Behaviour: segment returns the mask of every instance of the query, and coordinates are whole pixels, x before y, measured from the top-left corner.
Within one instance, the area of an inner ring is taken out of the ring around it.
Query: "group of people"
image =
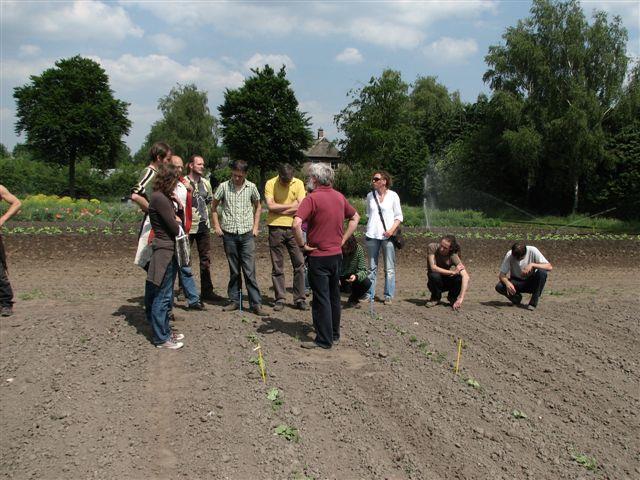
[[[202,300],[221,300],[213,288],[210,271],[210,229],[221,238],[229,269],[226,312],[243,309],[243,282],[248,295],[249,310],[259,316],[267,316],[256,276],[255,239],[259,232],[262,203],[257,186],[247,179],[248,163],[241,159],[231,163],[231,178],[213,189],[204,176],[204,157],[195,155],[189,159],[185,177],[183,162],[166,143],[158,142],[150,149],[150,163],[133,189],[131,198],[146,213],[140,232],[135,262],[147,270],[145,289],[145,313],[153,331],[153,341],[159,348],[176,349],[182,348],[184,336],[170,329],[176,276],[187,298],[187,309],[202,310],[206,308]],[[311,309],[316,338],[312,341],[301,343],[303,348],[330,348],[340,342],[341,292],[350,292],[344,308],[360,308],[360,301],[374,301],[380,251],[384,267],[384,295],[381,299],[385,305],[391,304],[395,295],[396,236],[403,220],[400,198],[391,188],[393,178],[385,171],[376,171],[371,178],[372,188],[366,199],[365,249],[353,235],[361,217],[341,193],[333,189],[334,171],[328,164],[314,163],[308,167],[306,183],[295,177],[293,166],[281,164],[277,175],[265,183],[264,198],[267,209],[268,242],[272,268],[271,275],[275,299],[272,310],[281,311],[286,307],[285,249],[293,270],[293,307],[303,311],[310,309],[306,297],[307,286],[313,293]],[[444,293],[454,311],[461,308],[468,290],[470,275],[461,260],[460,246],[453,235],[445,235],[439,242],[427,245],[427,285],[431,295],[426,307],[438,306]],[[518,243],[506,254],[500,269],[497,291],[516,305],[522,302],[522,293],[532,293],[527,309],[535,310],[551,266],[537,248]],[[196,242],[199,258],[201,289],[197,292],[190,265],[179,266],[175,255],[176,239],[181,235],[188,235],[190,243]]]

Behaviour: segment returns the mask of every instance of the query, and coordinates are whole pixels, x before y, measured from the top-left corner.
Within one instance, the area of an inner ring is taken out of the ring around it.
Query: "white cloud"
[[[483,14],[496,12],[497,1],[465,0],[465,2],[443,1],[373,2],[366,4],[366,14],[362,3],[336,3],[324,4],[312,2],[297,2],[280,5],[272,3],[253,4],[227,1],[206,2],[159,2],[137,1],[136,5],[170,24],[191,27],[210,25],[216,30],[229,35],[253,38],[263,35],[274,36],[299,35],[324,36],[344,36],[364,42],[389,48],[413,49],[422,46],[430,25],[450,19],[479,19]]]
[[[154,34],[149,37],[155,46],[159,49],[159,53],[164,54],[169,54],[178,52],[184,49],[186,45],[182,39],[174,37],[167,34],[162,33],[158,34]]]
[[[280,36],[290,33],[295,27],[297,20],[295,16],[290,14],[288,8],[274,5],[248,4],[228,1],[180,2],[171,1],[161,2],[138,1],[134,3],[141,8],[154,14],[168,23],[185,27],[195,27],[209,25],[220,31],[230,35],[239,36],[252,36],[258,34],[265,34]]]
[[[123,7],[94,0],[77,0],[73,3],[67,2],[21,2],[13,1],[7,2],[3,1],[3,13],[1,22],[3,28],[14,35],[40,38],[48,40],[99,40],[110,42],[117,40],[122,40],[128,36],[141,37],[144,33],[141,28],[134,24]]]
[[[640,3],[633,0],[626,1],[622,0],[583,0],[581,3],[587,17],[590,17],[594,10],[602,10],[612,15],[619,15],[624,18],[635,19],[635,25],[625,25],[629,28],[636,28],[640,27]]]
[[[355,64],[363,62],[363,57],[361,53],[357,49],[352,47],[346,48],[335,57],[335,60],[342,63],[351,64]]]
[[[441,38],[429,44],[424,50],[427,57],[434,61],[441,63],[464,63],[471,56],[478,52],[478,47],[477,42],[473,39],[456,39],[448,37],[441,37]]]
[[[194,83],[200,88],[216,91],[225,88],[235,88],[242,84],[244,78],[243,74],[237,71],[229,70],[215,60],[207,58],[192,58],[188,64],[182,64],[164,55],[135,56],[130,54],[125,54],[116,59],[104,59],[97,57],[91,57],[96,61],[101,64],[108,74],[115,89],[131,90],[152,88],[155,90],[166,91],[177,83]]]
[[[7,86],[22,84],[28,82],[31,75],[38,75],[48,68],[55,68],[55,59],[36,58],[28,60],[4,59],[2,67],[0,70],[0,77]]]
[[[413,28],[409,26],[385,21],[372,18],[360,18],[353,21],[349,27],[350,35],[357,39],[377,45],[393,48],[402,48],[411,49],[419,46],[425,36],[420,29]]]
[[[279,70],[284,65],[288,71],[295,69],[295,64],[289,56],[284,54],[266,54],[256,53],[251,58],[246,61],[244,65],[246,69],[262,68],[268,64],[275,70]]]
[[[19,56],[24,57],[28,57],[37,55],[40,53],[41,49],[39,46],[30,44],[24,44],[19,47]]]
[[[6,107],[1,107],[0,110],[0,119],[4,122],[12,118],[13,118],[14,114],[15,114],[14,110],[12,110]]]

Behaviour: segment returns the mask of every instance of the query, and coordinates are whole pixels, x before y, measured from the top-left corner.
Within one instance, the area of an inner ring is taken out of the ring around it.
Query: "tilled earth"
[[[136,239],[131,236],[5,236],[12,284],[16,294],[15,316],[0,319],[0,476],[4,478],[79,479],[83,478],[320,479],[511,479],[640,478],[640,297],[640,241],[536,242],[555,267],[537,312],[511,306],[493,291],[498,265],[510,242],[464,240],[463,257],[473,282],[461,313],[444,306],[426,309],[426,239],[412,238],[398,257],[397,296],[392,305],[376,304],[343,312],[342,342],[330,351],[304,351],[298,343],[310,337],[311,314],[289,308],[261,319],[249,313],[223,313],[219,304],[209,304],[206,312],[187,312],[177,303],[175,327],[186,336],[184,349],[174,352],[153,348],[141,305],[145,273],[132,264]],[[273,301],[267,245],[263,236],[258,243],[258,273],[266,304]],[[218,293],[225,294],[228,271],[219,239],[214,242],[214,282]],[[264,354],[268,378],[263,385],[253,349],[257,338]],[[297,429],[298,442],[273,433],[281,425]],[[272,405],[266,395],[271,387],[279,388],[282,405]],[[459,376],[453,373],[459,338],[463,343]]]

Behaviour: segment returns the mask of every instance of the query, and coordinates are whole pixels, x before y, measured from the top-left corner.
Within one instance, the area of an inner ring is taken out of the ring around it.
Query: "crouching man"
[[[499,282],[495,288],[498,293],[505,296],[516,306],[522,302],[522,293],[530,293],[531,297],[527,309],[533,311],[537,306],[547,279],[547,272],[552,270],[553,266],[549,262],[536,247],[526,245],[522,243],[515,243],[505,256],[501,265],[499,275]]]
[[[428,288],[431,293],[431,298],[426,304],[427,308],[439,305],[443,292],[448,292],[447,298],[453,310],[460,310],[468,288],[470,277],[464,265],[460,259],[460,247],[454,235],[446,235],[441,238],[439,243],[430,243],[427,248],[428,268]]]

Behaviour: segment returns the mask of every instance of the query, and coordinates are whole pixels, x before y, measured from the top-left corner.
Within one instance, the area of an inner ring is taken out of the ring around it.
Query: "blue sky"
[[[238,2],[216,1],[181,2],[131,1],[110,2],[93,0],[44,2],[0,0],[1,43],[0,96],[0,141],[10,149],[24,139],[14,135],[15,105],[12,95],[14,87],[26,84],[30,76],[53,66],[56,60],[79,54],[97,60],[107,72],[116,97],[130,103],[129,116],[133,123],[130,135],[124,139],[134,153],[138,150],[152,123],[160,118],[156,102],[177,83],[194,83],[209,94],[209,105],[215,116],[225,89],[239,87],[253,67],[286,65],[289,78],[303,110],[311,116],[314,131],[322,127],[329,139],[338,136],[332,117],[348,104],[347,92],[360,87],[387,67],[399,70],[406,81],[411,82],[418,76],[435,76],[452,91],[458,90],[465,101],[474,101],[479,93],[489,91],[481,80],[486,67],[483,60],[489,46],[500,42],[504,30],[529,14],[530,1],[504,1],[304,2]],[[636,58],[640,55],[640,1],[582,1],[586,14],[598,9],[621,16],[629,33],[628,54]]]

